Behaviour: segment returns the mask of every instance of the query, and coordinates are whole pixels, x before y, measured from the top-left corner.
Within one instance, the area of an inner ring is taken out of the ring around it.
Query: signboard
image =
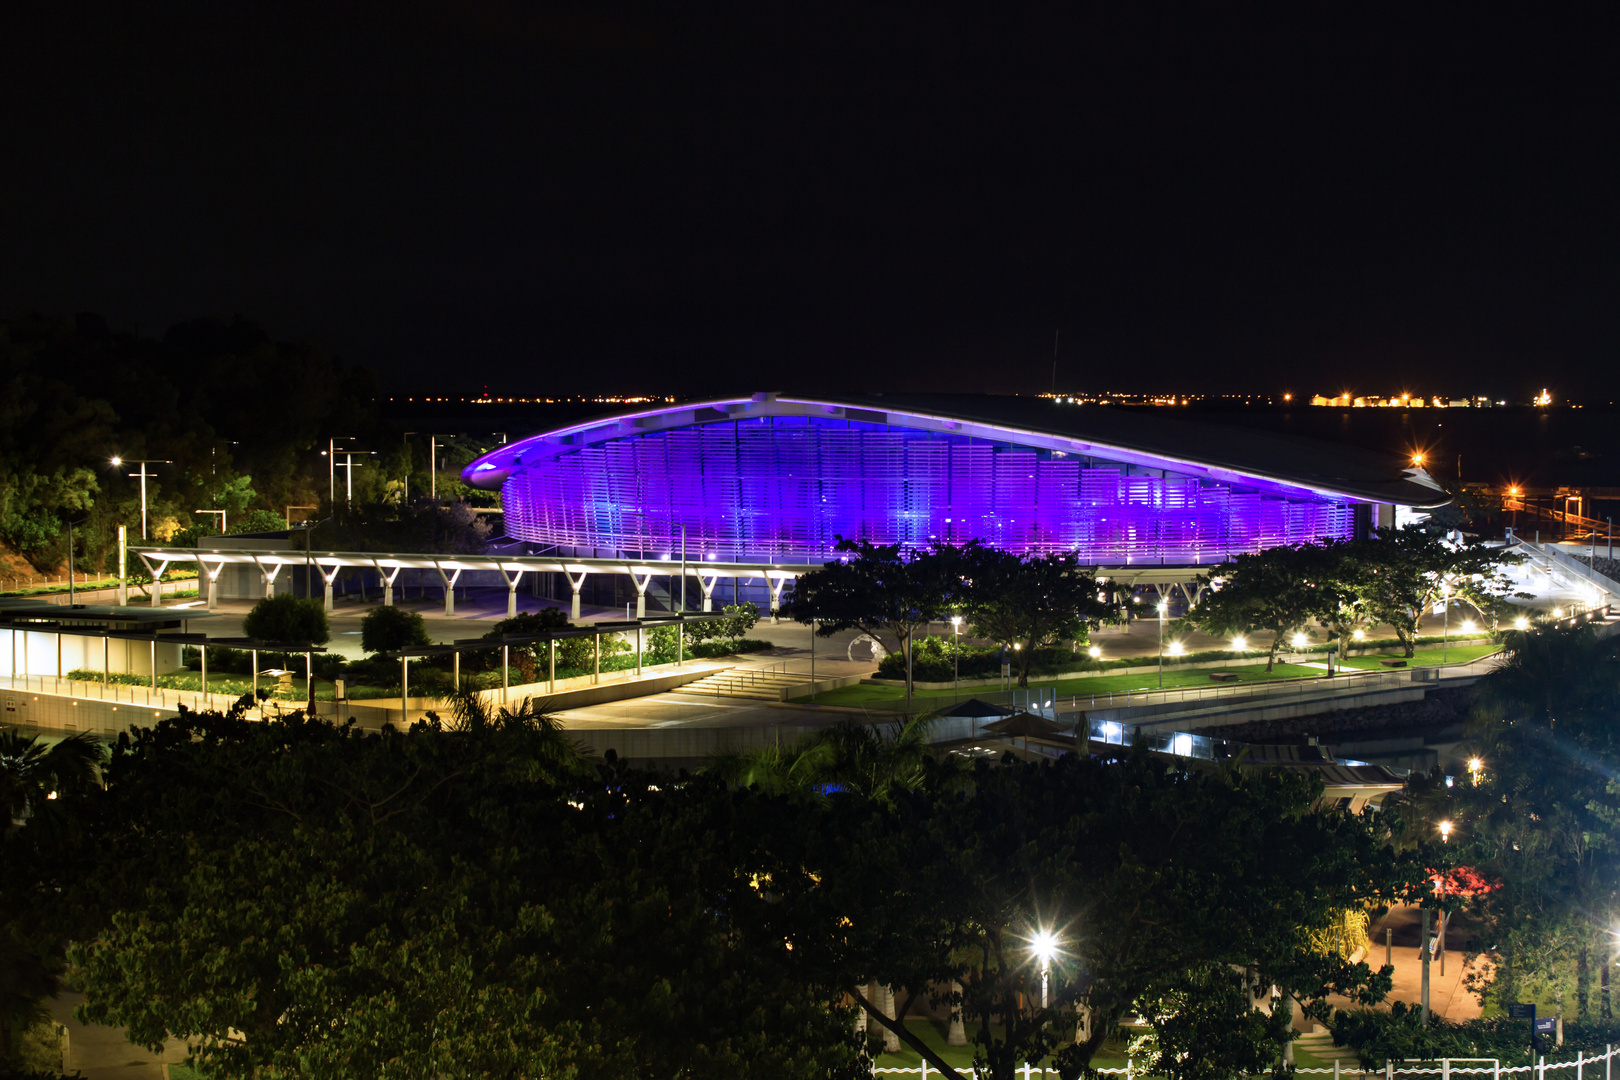
[[[1507,1014],[1510,1019],[1535,1019],[1537,1006],[1533,1003],[1507,1003]]]
[[[1535,1035],[1552,1035],[1555,1033],[1556,1017],[1546,1017],[1544,1018],[1535,1018],[1533,1022],[1533,1030]]]

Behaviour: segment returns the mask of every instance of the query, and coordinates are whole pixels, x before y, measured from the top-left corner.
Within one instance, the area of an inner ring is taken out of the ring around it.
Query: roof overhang
[[[769,417],[813,417],[867,422],[1008,443],[1067,454],[1085,455],[1229,484],[1269,486],[1283,494],[1424,507],[1444,505],[1451,497],[1428,477],[1397,468],[1377,484],[1323,481],[1306,478],[1289,466],[1294,444],[1279,443],[1276,461],[1234,462],[1213,443],[1208,454],[1154,447],[1151,430],[1167,423],[1154,418],[1143,425],[1144,436],[1132,439],[1096,437],[1064,423],[1053,407],[1052,422],[1020,422],[965,415],[903,400],[808,397],[756,393],[748,397],[717,398],[595,418],[540,433],[497,448],[471,462],[461,474],[470,485],[491,490],[499,489],[515,471],[582,448],[621,438],[710,423]],[[1326,454],[1340,449],[1324,443]]]

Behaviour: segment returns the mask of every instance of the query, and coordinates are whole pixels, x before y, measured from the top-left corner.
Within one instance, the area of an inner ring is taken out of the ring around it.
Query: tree
[[[38,735],[26,735],[16,729],[0,730],[0,804],[7,816],[7,822],[25,822],[43,815],[49,817],[50,804],[66,794],[83,792],[98,783],[100,766],[105,756],[100,744],[88,733],[73,734],[51,745],[41,742]],[[0,828],[0,850],[3,850],[6,830]]]
[[[1389,989],[1389,975],[1315,947],[1310,933],[1337,918],[1344,907],[1394,895],[1416,876],[1414,863],[1397,856],[1369,818],[1312,809],[1321,784],[1300,774],[1254,770],[1185,771],[1140,751],[1118,761],[1069,756],[1047,765],[928,765],[922,783],[893,791],[889,804],[838,791],[805,794],[818,814],[795,830],[775,829],[761,873],[778,903],[750,933],[792,940],[794,960],[817,980],[843,982],[869,1017],[949,1076],[961,1076],[904,1024],[918,1002],[952,1002],[948,986],[960,984],[959,1008],[978,1023],[976,1065],[981,1075],[1010,1080],[1019,1065],[1052,1056],[1060,1076],[1078,1077],[1125,1013],[1140,1009],[1153,1018],[1172,1076],[1228,1075],[1274,1057],[1290,1034],[1281,1025],[1253,1017],[1254,995],[1234,993],[1219,971],[1252,968],[1260,985],[1276,984],[1323,1017],[1330,992],[1373,1003]],[[1053,933],[1060,944],[1051,966],[1049,1006],[1040,1003],[1040,972],[1030,943],[1041,930]],[[896,989],[892,1016],[862,988],[873,981]],[[1197,1032],[1225,1033],[1186,1058]],[[1199,1015],[1183,1016],[1175,1002],[1197,999]],[[1072,1039],[1083,1011],[1089,1018],[1083,1039]]]
[[[1308,546],[1280,546],[1238,556],[1196,579],[1204,588],[1198,601],[1183,619],[1184,623],[1216,635],[1247,634],[1266,630],[1272,634],[1266,668],[1272,670],[1278,648],[1288,635],[1306,626],[1312,618],[1338,610],[1341,595],[1334,581],[1325,575],[1319,552]]]
[[[889,654],[906,650],[919,627],[942,617],[961,582],[961,563],[954,548],[940,548],[919,552],[893,545],[874,545],[866,541],[840,539],[834,549],[847,554],[842,558],[826,563],[823,569],[801,574],[783,608],[786,615],[802,623],[815,625],[817,635],[826,636],[857,628],[879,642]]]
[[[739,605],[725,605],[722,610],[725,618],[696,621],[687,625],[685,634],[693,643],[713,640],[731,642],[740,641],[758,624],[759,608],[751,601],[745,601]]]
[[[1503,568],[1523,561],[1521,557],[1473,538],[1452,540],[1419,524],[1395,529],[1377,529],[1373,538],[1355,543],[1350,556],[1363,564],[1355,585],[1369,617],[1392,626],[1408,658],[1414,656],[1421,620],[1437,600],[1454,596],[1473,607],[1493,627],[1512,588]]]
[[[1465,782],[1449,788],[1433,783],[1413,805],[1427,831],[1443,816],[1457,823],[1449,853],[1501,886],[1480,893],[1475,908],[1490,927],[1496,949],[1495,984],[1475,987],[1507,1001],[1522,993],[1564,1001],[1576,1014],[1587,1014],[1591,976],[1611,949],[1607,919],[1593,919],[1592,912],[1613,912],[1620,903],[1620,783],[1620,736],[1612,721],[1620,696],[1620,644],[1584,626],[1508,633],[1504,660],[1479,683],[1469,731],[1478,744],[1481,768]]]
[[[123,740],[109,768],[100,872],[78,888],[96,891],[110,917],[74,951],[90,1018],[125,1025],[142,1045],[183,1036],[211,1076],[575,1075],[583,1079],[632,1075],[844,1077],[858,1076],[847,1011],[830,1006],[837,991],[787,967],[781,939],[767,946],[737,932],[775,902],[751,886],[728,836],[751,835],[743,823],[781,823],[781,804],[701,776],[679,784],[609,762],[587,765],[561,731],[530,706],[491,714],[472,698],[454,721],[374,736],[302,718],[251,724],[237,717],[187,716]]]
[[[1037,648],[1080,637],[1088,622],[1118,618],[1120,608],[1111,584],[1098,581],[1094,574],[1080,567],[1077,557],[1069,553],[1022,557],[999,549],[970,545],[961,550],[962,575],[961,605],[977,635],[1005,646],[1018,642],[1022,647],[1014,652],[1019,686],[1025,688]]]
[[[432,644],[421,613],[395,606],[382,606],[369,611],[361,620],[361,648],[368,653],[383,653]]]
[[[246,636],[268,643],[299,643],[324,644],[329,640],[330,632],[324,607],[320,601],[295,597],[289,594],[280,594],[259,600],[244,619],[243,628]]]

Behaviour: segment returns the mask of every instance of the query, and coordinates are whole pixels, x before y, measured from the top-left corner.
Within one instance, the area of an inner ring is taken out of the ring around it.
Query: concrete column
[[[637,591],[636,610],[636,619],[645,618],[646,612],[645,598],[647,588],[649,587],[652,575],[649,573],[643,577],[637,575],[632,571],[630,575]]]
[[[507,611],[507,618],[514,618],[517,613],[516,590],[524,571],[520,569],[514,572],[507,579],[509,589]],[[502,570],[503,576],[506,576],[506,571]]]
[[[572,593],[570,621],[577,624],[581,618],[581,591],[587,576],[586,572],[580,571],[577,582],[573,574],[565,571],[566,575],[571,587]]]
[[[324,585],[324,607],[326,612],[331,615],[335,610],[334,584],[337,573],[341,568],[335,566],[331,574],[326,573],[324,568],[321,569]]]
[[[702,611],[707,612],[712,611],[713,592],[718,579],[717,575],[705,576],[699,574],[699,580],[702,593]]]
[[[223,560],[219,561],[210,569],[206,560],[199,560],[199,564],[207,581],[206,610],[213,611],[217,609],[217,580],[225,565]]]
[[[777,623],[780,604],[780,599],[786,579],[781,577],[767,578],[770,588],[770,616],[773,624]]]
[[[444,585],[444,615],[451,616],[455,615],[454,604],[454,589],[462,570],[458,568],[449,575],[446,575],[444,570],[436,565],[435,567]]]
[[[397,566],[393,568],[392,573],[385,573],[379,562],[375,563],[377,571],[383,583],[383,605],[390,607],[394,605],[394,584],[399,575],[402,568]]]

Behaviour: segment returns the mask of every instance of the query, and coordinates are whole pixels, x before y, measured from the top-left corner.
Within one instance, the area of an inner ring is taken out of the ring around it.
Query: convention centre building
[[[1203,567],[1270,546],[1360,535],[1448,502],[1450,495],[1405,457],[1222,425],[1201,424],[1144,411],[1013,396],[801,396],[762,392],[750,396],[674,404],[592,419],[502,445],[471,463],[463,473],[470,484],[502,493],[507,535],[534,551],[581,557],[798,564],[825,562],[840,537],[911,546],[978,541],[1021,553],[1067,552],[1096,567]]]

